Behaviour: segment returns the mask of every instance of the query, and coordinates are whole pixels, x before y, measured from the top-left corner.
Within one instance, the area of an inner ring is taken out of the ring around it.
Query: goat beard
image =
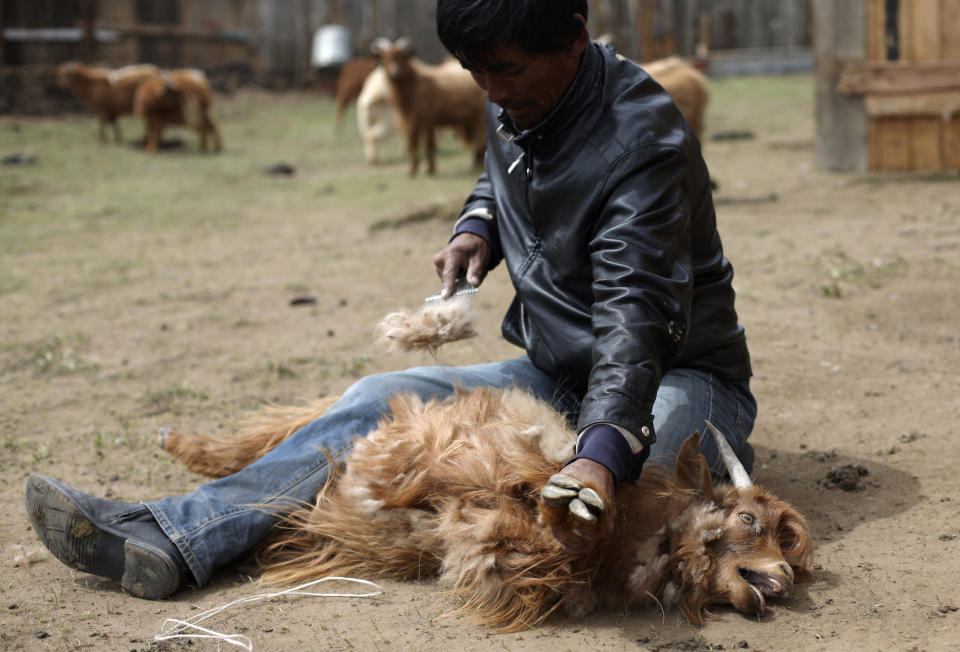
[[[474,337],[477,333],[472,313],[468,309],[468,298],[456,297],[451,299],[427,304],[415,313],[401,311],[387,314],[376,327],[380,343],[386,344],[388,351],[426,351],[434,355],[438,348],[445,344]]]

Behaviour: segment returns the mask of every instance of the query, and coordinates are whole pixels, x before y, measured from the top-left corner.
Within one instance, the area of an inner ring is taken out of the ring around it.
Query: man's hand
[[[574,495],[593,491],[588,487],[595,487],[598,500],[592,499],[588,500],[587,513],[580,517],[575,509],[570,509],[574,517],[572,522],[583,521],[585,526],[592,524],[591,517],[595,519],[599,518],[604,526],[603,530],[596,527],[551,528],[554,536],[567,552],[578,555],[587,554],[593,550],[601,536],[612,532],[615,523],[616,509],[613,499],[615,492],[615,485],[612,473],[603,465],[587,458],[579,458],[564,467],[558,475],[572,481],[567,491],[575,490],[576,486],[587,487],[577,490]],[[545,500],[550,500],[549,494],[556,493],[559,499],[564,487],[555,484],[552,477],[551,484],[544,488],[542,494]]]
[[[486,275],[491,256],[490,247],[484,239],[472,233],[461,233],[452,239],[445,248],[435,255],[433,261],[438,275],[441,279],[441,293],[444,298],[449,297],[452,292],[456,279],[462,270],[466,270],[466,279],[472,286],[478,287]]]

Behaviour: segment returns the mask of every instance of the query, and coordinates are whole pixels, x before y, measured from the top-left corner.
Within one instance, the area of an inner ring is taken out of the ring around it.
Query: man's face
[[[530,54],[521,46],[514,44],[501,44],[495,48],[481,69],[468,68],[477,84],[486,91],[489,100],[503,108],[519,129],[527,129],[537,124],[556,106],[573,79],[579,66],[580,56],[589,40],[585,33],[583,38],[576,41],[565,51]]]

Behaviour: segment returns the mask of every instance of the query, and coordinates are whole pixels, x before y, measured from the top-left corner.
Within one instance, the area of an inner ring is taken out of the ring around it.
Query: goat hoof
[[[569,510],[574,517],[586,523],[594,523],[598,518],[591,512],[583,501],[578,498],[573,498],[569,504]]]
[[[594,490],[590,488],[584,488],[579,491],[578,496],[579,500],[583,502],[592,511],[601,514],[605,511],[605,503],[602,497]]]
[[[165,448],[166,442],[169,435],[169,430],[166,428],[160,428],[157,433],[157,441],[161,449]]]
[[[561,488],[571,490],[575,492],[580,490],[584,486],[579,481],[567,475],[561,473],[557,473],[550,477],[548,482],[548,486],[552,485]]]
[[[554,507],[560,507],[573,498],[577,497],[577,491],[573,489],[569,489],[552,484],[547,484],[541,491],[541,498],[548,504]]]

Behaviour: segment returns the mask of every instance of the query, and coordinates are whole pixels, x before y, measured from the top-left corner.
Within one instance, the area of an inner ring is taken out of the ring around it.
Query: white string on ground
[[[205,611],[185,620],[169,618],[164,621],[159,634],[155,635],[154,640],[159,642],[176,638],[190,638],[213,639],[218,641],[218,649],[222,649],[222,644],[226,643],[243,648],[249,652],[253,652],[253,643],[249,638],[241,634],[224,634],[202,627],[197,624],[235,605],[289,595],[299,595],[315,597],[348,597],[359,598],[374,597],[383,593],[381,586],[367,580],[343,577],[332,576],[319,579],[294,587],[277,592],[246,597]],[[351,582],[371,587],[375,591],[364,593],[320,593],[305,591],[309,587],[329,581]]]

